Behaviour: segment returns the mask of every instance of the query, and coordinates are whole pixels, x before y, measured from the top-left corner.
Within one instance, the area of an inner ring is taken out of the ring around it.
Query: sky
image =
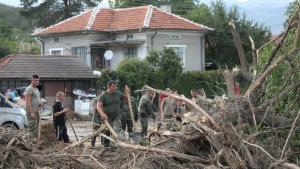
[[[239,6],[241,12],[246,12],[248,18],[258,22],[261,23],[265,22],[265,25],[269,26],[273,35],[278,35],[283,29],[283,24],[287,18],[284,14],[289,3],[295,1],[293,0],[223,0],[226,4],[227,8],[233,5],[235,5]],[[0,0],[0,4],[1,3],[12,6],[19,7],[20,7],[20,0]],[[107,0],[103,0],[100,4],[99,7],[104,7],[108,8],[109,6]],[[201,3],[210,4],[211,0],[199,0],[200,2]],[[38,1],[42,2],[42,0]]]

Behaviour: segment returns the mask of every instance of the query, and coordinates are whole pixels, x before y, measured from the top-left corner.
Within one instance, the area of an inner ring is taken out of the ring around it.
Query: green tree
[[[229,21],[232,21],[235,25],[238,32],[243,43],[243,46],[247,60],[250,62],[252,61],[251,46],[249,35],[254,41],[257,48],[269,40],[270,34],[270,30],[264,24],[260,24],[252,20],[247,19],[246,14],[240,12],[238,6],[232,6],[227,10],[226,4],[221,0],[216,0],[211,2],[210,6],[203,4],[198,4],[197,8],[187,13],[186,18],[195,22],[211,27],[215,29],[214,33],[209,33],[205,38],[205,44],[207,45],[206,52],[206,62],[214,62],[218,65],[224,67],[226,63],[230,68],[240,64],[240,63],[237,51],[233,41],[233,37],[230,29],[228,25]]]
[[[5,19],[3,20],[8,21],[13,25],[21,30],[26,32],[30,30],[31,32],[32,30],[32,29],[28,21],[29,20],[24,19],[20,14],[20,12],[22,8],[19,8],[5,5],[0,3],[0,18]]]
[[[17,42],[16,48],[16,52],[14,53],[19,54],[29,54],[34,55],[41,54],[41,47],[40,43],[36,42],[19,42],[18,44]]]
[[[13,38],[12,37],[12,29],[15,27],[10,23],[8,23],[4,21],[4,20],[0,18],[0,58],[4,57],[10,54],[14,53],[16,44]]]
[[[159,7],[162,5],[171,5],[172,13],[179,15],[183,15],[187,14],[187,12],[195,8],[196,8],[196,4],[198,1],[199,0],[194,1],[196,0],[121,0],[113,1],[111,0],[109,1],[111,9],[112,8],[127,8],[131,7],[142,6],[151,5]]]
[[[291,18],[299,4],[299,1],[297,0],[293,1],[295,2],[290,2],[289,6],[288,6],[286,11],[285,14],[287,17],[287,18],[284,24],[284,27],[287,27],[289,19]],[[299,19],[299,15],[295,15],[294,19],[292,20],[294,21],[298,19]]]
[[[129,58],[131,59],[126,59],[120,62],[117,66],[118,76],[119,74],[118,79],[123,83],[118,86],[122,89],[126,88],[125,87],[125,85],[127,85],[133,90],[140,89],[147,83],[149,75],[152,71],[151,65],[145,60],[143,60],[135,58]]]
[[[146,60],[150,62],[153,65],[158,66],[158,69],[155,71],[154,76],[152,76],[153,81],[152,82],[160,85],[155,85],[155,87],[160,88],[164,88],[168,87],[172,88],[177,82],[183,70],[181,62],[181,58],[176,54],[172,48],[170,48],[164,47],[163,51],[159,51],[155,50],[151,52],[149,51],[150,55],[146,57]]]
[[[26,18],[31,20],[32,21],[32,25],[36,27],[47,27],[54,24],[71,17],[76,15],[83,11],[84,6],[85,7],[94,7],[98,5],[101,1],[102,0],[64,0],[60,1],[54,0],[43,0],[43,2],[39,4],[39,0],[20,0],[23,7],[23,10],[21,11],[21,15]]]

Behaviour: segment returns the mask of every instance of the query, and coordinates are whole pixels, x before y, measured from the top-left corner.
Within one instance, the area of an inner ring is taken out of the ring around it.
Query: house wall
[[[133,32],[109,34],[83,34],[68,36],[60,36],[60,43],[53,43],[53,37],[49,38],[41,38],[45,45],[45,55],[51,54],[49,50],[57,49],[61,49],[63,55],[72,55],[72,47],[77,47],[90,46],[90,41],[96,41],[102,39],[111,40],[112,38],[121,39],[126,39],[126,35],[133,34],[133,39],[145,39],[147,42],[139,44],[123,45],[109,45],[109,49],[113,51],[113,57],[110,62],[110,68],[115,70],[119,62],[124,61],[124,48],[129,47],[137,47],[137,57],[143,59],[149,55],[148,50],[149,48],[151,51],[151,41],[152,37],[155,33],[155,30],[151,30],[145,31],[142,30],[141,32]],[[205,58],[204,37],[203,40],[202,55],[201,53],[200,42],[204,32],[175,31],[167,31],[159,30],[154,38],[153,45],[154,49],[159,50],[163,50],[163,47],[167,45],[178,45],[185,46],[185,59],[184,57],[185,66],[183,67],[184,71],[201,70],[205,70]],[[181,35],[181,40],[171,40],[170,35]],[[88,53],[86,63],[91,67],[91,57],[88,49]]]
[[[107,35],[99,34],[77,34],[79,35],[63,36],[43,37],[41,37],[41,39],[44,43],[44,47],[45,51],[44,50],[44,55],[51,55],[51,50],[61,50],[62,55],[72,55],[72,47],[87,47],[91,45],[89,44],[91,41],[95,41],[101,38],[107,38]],[[91,58],[89,51],[90,52],[88,49],[86,64],[87,62],[87,65],[91,66]],[[60,42],[59,43],[55,43],[53,42],[53,38],[60,38]],[[43,48],[42,45],[41,48]]]
[[[65,85],[66,81],[45,81],[45,99],[47,100],[47,104],[48,104],[52,107],[57,99],[56,96],[57,93],[60,92],[65,92]],[[67,108],[73,109],[73,101],[72,94],[68,93],[67,93],[65,99],[63,103],[64,107]],[[68,92],[71,88],[71,86],[66,86],[66,90],[68,87]]]
[[[147,56],[147,48],[146,43],[141,43],[143,44],[136,44],[118,45],[109,45],[109,49],[112,50],[112,51],[114,55],[111,61],[110,68],[114,70],[117,68],[118,63],[125,59],[124,48],[129,47],[136,47],[137,49],[137,57],[143,59]],[[146,36],[145,32],[142,32],[138,33],[118,33],[113,36],[114,38],[119,39],[126,39],[126,35],[130,35],[132,34],[134,39],[142,39],[146,40]]]
[[[163,47],[167,45],[179,45],[186,46],[185,51],[185,64],[184,71],[203,70],[205,69],[205,49],[203,46],[202,55],[201,57],[201,53],[200,44],[201,38],[204,34],[204,31],[203,33],[195,32],[182,32],[176,31],[171,32],[158,30],[157,34],[156,35],[153,40],[153,45],[154,49],[159,50],[163,50]],[[148,31],[147,34],[147,42],[146,46],[150,48],[151,50],[151,39],[152,37],[155,33],[155,31]],[[171,40],[170,35],[181,35],[181,39],[179,40]],[[204,42],[204,37],[203,40]]]

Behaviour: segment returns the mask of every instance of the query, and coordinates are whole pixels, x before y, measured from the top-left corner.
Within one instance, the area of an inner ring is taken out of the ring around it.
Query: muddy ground
[[[81,121],[75,120],[77,121],[72,121],[73,126],[75,130],[77,136],[79,140],[80,140],[89,135],[93,132],[93,125],[92,121]],[[67,121],[66,123],[67,127],[68,133],[70,139],[72,143],[76,142],[76,139],[70,124],[68,120]],[[155,124],[152,119],[153,118],[149,118],[148,123],[148,134],[155,128]],[[139,132],[141,131],[141,124],[139,120],[138,120],[137,124],[136,122],[137,132]],[[158,122],[160,119],[160,113],[156,112],[155,112]],[[43,120],[42,123],[52,123],[52,120]],[[90,144],[90,141],[84,144],[86,148],[89,148],[91,143]],[[96,147],[101,145],[98,139],[96,142]],[[126,134],[128,134],[127,131]]]

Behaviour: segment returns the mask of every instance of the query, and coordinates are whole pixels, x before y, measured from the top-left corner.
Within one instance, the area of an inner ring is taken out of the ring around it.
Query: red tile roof
[[[270,40],[272,40],[278,37],[278,35],[272,35],[270,38]],[[279,42],[282,38],[283,37],[279,37],[279,38],[275,40],[275,43],[279,43]]]
[[[9,55],[5,57],[0,59],[0,68],[1,70],[3,66],[4,67],[13,57],[13,55]]]
[[[144,6],[129,8],[119,9],[97,8],[97,7],[78,15],[61,22],[57,24],[32,34],[32,36],[55,34],[74,32],[83,31],[104,31],[109,32],[114,31],[131,30],[147,28],[158,29],[181,30],[215,30],[209,27],[199,24],[195,23],[179,16],[164,11],[156,7],[151,6]]]
[[[92,14],[92,10],[89,11],[84,13],[83,13],[68,19],[57,24],[47,28],[43,30],[39,33],[46,34],[61,33],[72,32],[81,31],[85,30],[90,18]]]

